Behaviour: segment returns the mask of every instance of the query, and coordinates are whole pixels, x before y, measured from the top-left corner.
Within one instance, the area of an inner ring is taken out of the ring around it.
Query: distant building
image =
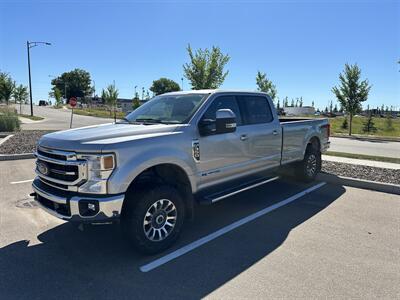
[[[315,113],[315,108],[310,106],[304,106],[302,107],[284,107],[283,109],[286,115],[289,116],[295,116],[310,115],[314,115]]]
[[[117,104],[118,108],[120,108],[122,112],[129,112],[133,110],[133,99],[128,99],[118,98],[117,100]],[[139,98],[139,101],[141,105],[147,102],[149,100],[140,100]]]

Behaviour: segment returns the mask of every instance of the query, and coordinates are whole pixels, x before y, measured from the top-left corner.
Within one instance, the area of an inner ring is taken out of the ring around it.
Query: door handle
[[[240,136],[240,140],[243,141],[247,140],[248,138],[248,136],[244,134]]]
[[[272,133],[273,135],[277,135],[278,133],[277,129],[276,131],[275,129]]]

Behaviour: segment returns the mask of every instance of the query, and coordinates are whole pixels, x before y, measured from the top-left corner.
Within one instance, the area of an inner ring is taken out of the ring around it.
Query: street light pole
[[[30,104],[31,116],[33,116],[33,108],[32,91],[31,77],[30,60],[30,48],[32,48],[40,44],[51,45],[51,43],[47,42],[31,42],[27,41],[27,46],[28,64],[29,82],[29,86]]]
[[[30,52],[29,41],[27,41],[27,46],[28,64],[29,82],[29,87],[30,105],[30,113],[32,117],[33,115],[33,108],[32,93],[31,78],[30,61]]]

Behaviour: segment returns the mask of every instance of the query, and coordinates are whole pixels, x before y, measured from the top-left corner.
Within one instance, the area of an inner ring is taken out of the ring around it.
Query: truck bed
[[[328,124],[328,120],[325,118],[278,118],[281,124],[282,132],[282,146],[281,163],[284,164],[303,159],[306,144],[310,139],[314,134],[320,138],[321,146],[325,145],[326,141],[326,134],[322,131],[327,130],[322,128]]]

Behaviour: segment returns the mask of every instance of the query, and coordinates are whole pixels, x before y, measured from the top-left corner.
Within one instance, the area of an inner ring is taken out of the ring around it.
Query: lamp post
[[[33,116],[33,110],[32,91],[31,76],[30,63],[30,48],[32,48],[41,44],[47,45],[51,45],[51,43],[47,42],[31,42],[27,41],[27,46],[28,64],[29,83],[30,107],[31,113],[31,116]]]

